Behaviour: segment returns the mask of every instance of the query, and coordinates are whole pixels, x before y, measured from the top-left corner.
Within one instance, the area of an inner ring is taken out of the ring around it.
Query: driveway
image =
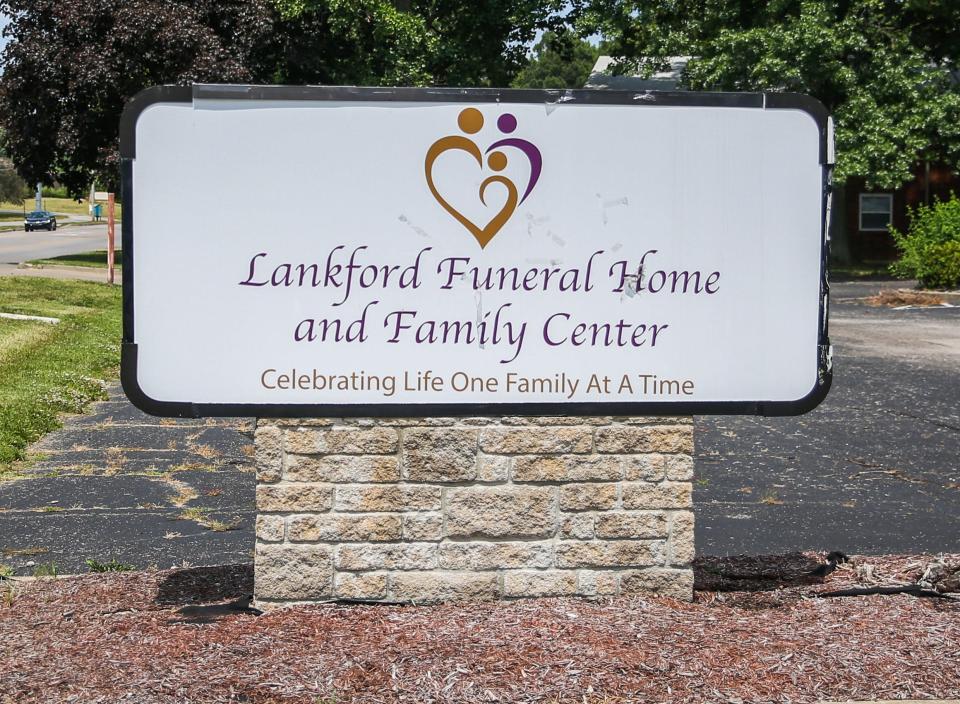
[[[697,517],[697,547],[700,554],[772,553],[796,549],[841,550],[853,553],[878,553],[960,551],[960,297],[950,298],[957,307],[896,310],[866,306],[860,298],[903,283],[873,283],[837,283],[832,288],[830,330],[834,351],[834,383],[826,400],[810,414],[791,418],[705,417],[696,418],[696,478],[694,498]]]

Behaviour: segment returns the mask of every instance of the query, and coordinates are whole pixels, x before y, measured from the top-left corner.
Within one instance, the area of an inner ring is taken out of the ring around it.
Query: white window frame
[[[886,193],[860,193],[858,203],[858,223],[860,231],[875,232],[887,232],[888,226],[880,227],[868,227],[864,226],[863,221],[864,210],[863,205],[865,197],[875,198],[884,197],[887,203],[888,224],[893,225],[893,195]],[[879,214],[881,211],[870,211],[869,214]]]

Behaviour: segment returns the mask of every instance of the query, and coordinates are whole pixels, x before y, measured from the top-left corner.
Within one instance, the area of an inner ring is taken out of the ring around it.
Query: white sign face
[[[739,94],[640,95],[587,91],[568,93],[397,89],[310,89],[203,86],[192,89],[153,89],[134,100],[124,122],[125,389],[138,405],[157,414],[305,415],[481,413],[793,413],[815,407],[829,386],[823,282],[826,121],[802,96]]]

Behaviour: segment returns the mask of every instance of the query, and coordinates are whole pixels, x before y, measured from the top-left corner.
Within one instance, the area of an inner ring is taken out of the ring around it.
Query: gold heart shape
[[[484,228],[479,227],[461,213],[442,197],[435,185],[432,173],[434,162],[442,153],[452,150],[461,150],[474,157],[481,169],[483,165],[482,155],[474,142],[465,137],[455,135],[442,138],[433,144],[428,151],[425,160],[425,173],[428,186],[433,196],[441,205],[446,210],[471,233],[483,249],[493,238],[510,218],[518,205],[518,193],[514,183],[504,176],[496,175],[489,177],[482,182],[479,191],[480,201],[485,205],[484,193],[491,183],[499,183],[505,185],[508,191],[506,203]]]

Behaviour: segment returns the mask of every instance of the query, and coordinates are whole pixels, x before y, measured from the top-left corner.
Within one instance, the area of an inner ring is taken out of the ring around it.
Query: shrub
[[[955,288],[960,286],[960,199],[952,193],[948,201],[938,201],[932,206],[921,205],[910,211],[910,222],[906,235],[891,227],[890,231],[902,258],[890,267],[894,274],[918,279],[921,287],[928,288]]]

